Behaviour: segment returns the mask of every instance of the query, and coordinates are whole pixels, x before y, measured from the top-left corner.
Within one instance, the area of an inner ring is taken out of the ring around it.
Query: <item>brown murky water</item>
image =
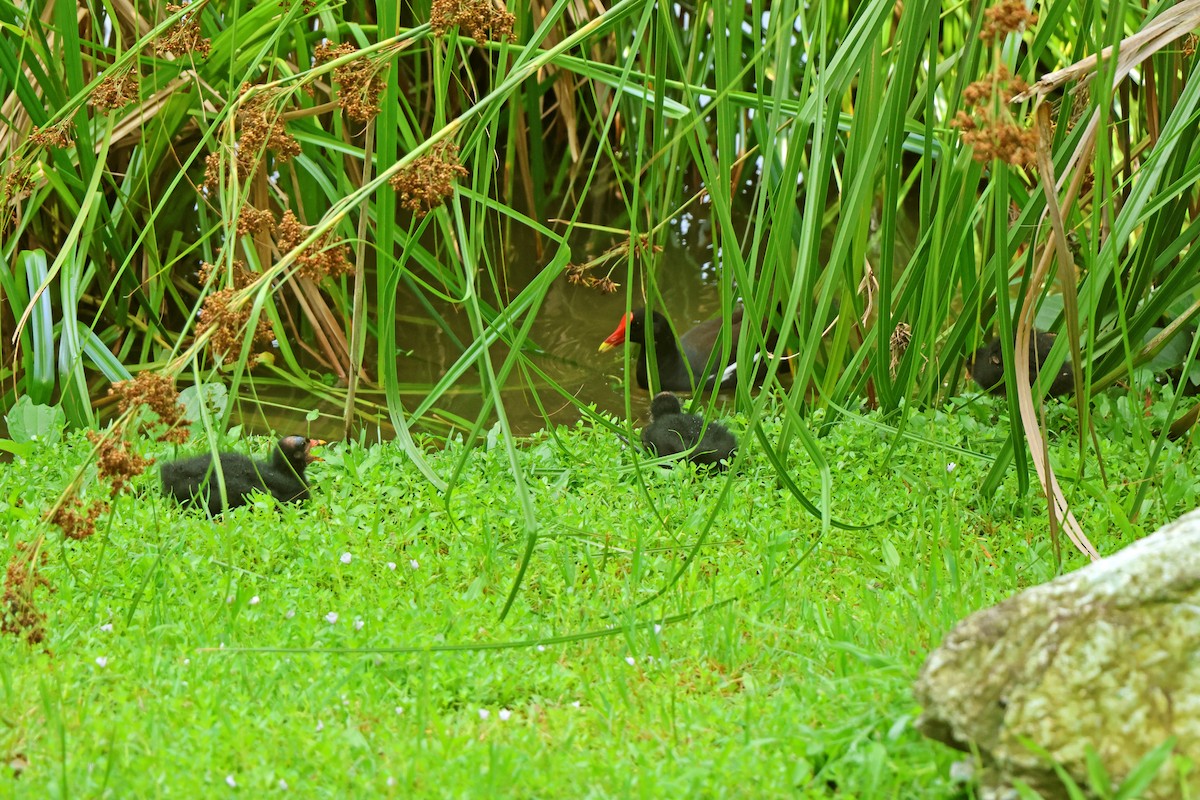
[[[565,276],[555,280],[539,308],[529,338],[545,352],[529,357],[543,372],[581,402],[621,417],[625,414],[624,357],[621,349],[599,354],[598,345],[614,330],[626,310],[625,275],[614,275],[622,290],[610,295],[569,283]],[[679,237],[659,256],[658,277],[663,306],[681,331],[720,314],[719,276],[707,248],[691,249],[687,237]],[[298,430],[327,439],[342,438],[342,403],[322,401],[306,390],[260,389],[257,403],[245,396],[235,408],[234,421],[255,432]],[[426,314],[414,297],[402,296],[398,302],[399,377],[403,385],[434,385],[460,356],[460,347],[449,334],[423,319]],[[503,393],[506,414],[515,432],[529,434],[548,424],[536,398],[545,406],[551,423],[572,423],[580,417],[577,409],[549,387],[529,385],[527,377],[514,368]],[[444,433],[448,417],[475,421],[483,405],[477,371],[470,370],[435,405],[443,414],[431,412],[416,425]],[[519,289],[535,277],[539,266],[531,259],[519,258],[534,251],[531,247],[515,250],[520,255],[511,258],[508,284]],[[465,344],[472,340],[467,312],[447,306],[439,308],[457,338]],[[392,438],[393,430],[384,413],[380,420],[357,425],[369,441]],[[638,418],[646,417],[650,396],[631,382],[631,408]],[[508,350],[498,346],[492,350],[493,368],[499,370]],[[410,413],[425,397],[408,392],[402,398]],[[369,401],[384,405],[381,394],[368,390],[362,394]],[[304,420],[310,409],[320,412],[316,420]],[[635,306],[641,305],[640,290],[635,290]],[[512,265],[533,264],[524,269]]]
[[[569,283],[565,276],[556,279],[542,302],[531,330],[531,340],[545,352],[531,357],[540,369],[583,404],[594,403],[598,409],[621,417],[626,414],[624,360],[621,349],[601,354],[596,349],[615,328],[626,309],[627,282],[633,285],[634,307],[642,305],[640,273],[630,277],[620,272],[613,275],[622,288],[611,296]],[[664,250],[656,256],[656,283],[661,296],[661,307],[680,331],[719,315],[721,274],[707,230],[707,222],[685,215],[674,222]],[[403,288],[397,303],[400,382],[413,388],[437,383],[460,356],[461,346],[430,321],[422,305]],[[331,440],[342,439],[342,402],[320,402],[308,391],[282,392],[275,390],[260,394],[263,404],[244,404],[235,417],[253,431],[302,431]],[[576,408],[546,386],[530,386],[527,377],[514,368],[503,393],[507,418],[517,434],[529,434],[550,424],[571,424],[580,417]],[[467,370],[456,386],[437,401],[435,410],[408,424],[443,436],[450,428],[473,423],[483,406],[478,372]],[[506,282],[514,295],[541,270],[535,241],[517,238],[506,243]],[[356,428],[369,441],[392,438],[381,392],[367,390],[360,395],[380,414]],[[467,313],[441,304],[438,309],[463,345],[472,341]],[[915,235],[915,216],[908,216],[894,245],[897,264],[907,262]],[[631,413],[640,420],[647,416],[650,396],[638,387],[630,375]],[[401,394],[409,414],[425,399],[416,389]],[[499,370],[507,351],[499,346],[492,351],[494,369]],[[585,242],[576,252],[595,251],[608,245]],[[318,418],[308,423],[304,417],[313,408],[320,413]],[[548,420],[539,407],[538,397],[547,410]],[[374,358],[368,354],[368,365],[374,372]],[[490,297],[488,301],[499,304],[504,300]]]

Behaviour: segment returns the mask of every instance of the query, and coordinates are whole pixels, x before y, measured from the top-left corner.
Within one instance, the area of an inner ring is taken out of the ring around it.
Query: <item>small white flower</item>
[[[536,648],[538,652],[544,652],[546,649],[544,645],[543,645],[538,644]]]
[[[386,781],[386,785],[390,787],[395,786],[396,782],[394,777],[389,776]]]
[[[626,663],[631,666],[634,666],[636,662],[635,663],[635,658],[632,656],[627,656],[625,659]]]
[[[512,714],[511,710],[506,708],[502,709],[498,712],[499,719],[502,721],[506,721],[510,718]]]
[[[101,656],[95,659],[95,662],[99,667],[104,668],[107,666],[108,661],[107,657]]]
[[[954,462],[949,462],[947,465],[947,472],[952,472],[957,466],[958,465]]]
[[[183,664],[185,665],[189,665],[190,663],[190,658],[184,658],[183,660]]]
[[[412,559],[411,561],[410,559],[410,565],[411,569],[416,570],[419,568],[419,564],[417,560],[416,559]]]
[[[278,780],[278,788],[285,791],[289,789],[287,782],[283,779]]]
[[[354,626],[355,630],[361,630],[364,626],[365,622],[361,619],[355,619]]]
[[[112,623],[105,623],[100,626],[101,631],[109,632],[113,632],[113,627]]]
[[[335,624],[338,620],[338,614],[335,612],[330,612],[323,618],[330,624]]]
[[[229,595],[226,599],[227,604],[231,604],[234,600],[234,596],[233,595]]]
[[[396,562],[389,561],[386,565],[388,569],[393,571],[395,570],[397,566]]]
[[[237,784],[235,779],[233,775],[226,775],[225,782],[232,788],[236,788]]]
[[[352,560],[352,554],[348,552],[344,552],[340,557],[341,563],[346,564],[350,564]]]
[[[574,701],[570,704],[575,708],[580,708],[581,706],[581,702],[577,700],[578,701]]]
[[[285,619],[290,619],[294,617],[296,613],[294,609],[289,609],[285,614]]]
[[[315,731],[318,732],[322,731],[324,727],[324,722],[319,720],[315,728]]]
[[[654,627],[654,632],[656,635],[661,633],[663,626],[660,624],[655,624]]]
[[[402,715],[404,712],[404,708],[401,706],[396,706],[395,709],[395,713],[398,715]]]
[[[256,595],[249,600],[249,605],[256,605],[260,603],[260,597]]]
[[[479,716],[481,720],[485,720],[489,718],[490,714],[489,710],[485,708],[481,708],[478,712]]]

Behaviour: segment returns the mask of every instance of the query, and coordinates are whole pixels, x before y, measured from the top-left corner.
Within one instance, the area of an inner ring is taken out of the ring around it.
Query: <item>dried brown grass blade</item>
[[[355,271],[353,289],[350,342],[350,360],[344,416],[344,439],[349,440],[352,435],[352,427],[358,383],[363,374],[362,366],[366,337],[365,291],[366,287],[366,244],[368,237],[368,215],[364,211],[359,217],[355,249]],[[370,180],[374,148],[374,119],[366,124],[364,135],[364,152],[367,156],[363,161],[362,173],[359,177],[363,184]]]
[[[581,146],[579,140],[577,127],[578,123],[575,99],[575,88],[570,75],[564,71],[560,71],[550,64],[539,71],[548,76],[554,76],[554,83],[552,89],[555,98],[555,102],[552,108],[545,109],[544,114],[556,113],[567,137],[569,151],[572,162],[579,162],[581,155]],[[562,41],[563,37],[558,28],[553,28],[546,34],[544,46],[550,48]],[[533,9],[535,23],[540,26],[546,15],[546,9],[540,4],[534,4]],[[587,16],[586,7],[575,5],[575,11]]]
[[[1101,558],[1073,514],[1049,461],[1046,439],[1035,409],[1031,391],[1029,353],[1037,295],[1048,274],[1054,251],[1058,251],[1064,263],[1071,263],[1055,186],[1047,123],[1045,131],[1040,125],[1037,148],[1039,172],[1046,197],[1047,213],[1050,218],[1055,247],[1044,248],[1031,279],[1016,327],[1016,339],[1014,348],[1016,388],[1023,429],[1032,454],[1039,480],[1050,503],[1049,510],[1052,529],[1060,521],[1065,532],[1077,549],[1093,560]],[[1073,270],[1067,267],[1063,278],[1073,281]],[[1039,109],[1039,118],[1048,120],[1048,110]],[[1075,371],[1080,371],[1076,360]]]
[[[340,380],[347,380],[346,372],[351,361],[349,345],[342,327],[315,283],[307,278],[297,276],[288,283],[295,288],[297,297],[300,298],[302,311],[308,319],[338,374]]]
[[[1190,33],[1200,25],[1200,0],[1185,0],[1165,8],[1159,16],[1148,22],[1142,30],[1122,40],[1116,49],[1118,62],[1113,78],[1114,88],[1139,64],[1166,46]],[[1014,103],[1019,103],[1035,97],[1041,99],[1068,82],[1079,80],[1085,83],[1093,77],[1100,63],[1112,57],[1114,47],[1109,46],[1094,54],[1064,68],[1046,74],[1024,92],[1012,98]]]

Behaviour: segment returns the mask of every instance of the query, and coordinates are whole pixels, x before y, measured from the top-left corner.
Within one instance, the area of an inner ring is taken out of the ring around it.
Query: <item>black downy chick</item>
[[[683,413],[679,399],[671,392],[662,392],[654,397],[651,406],[651,423],[642,430],[642,442],[647,451],[656,456],[664,456],[691,451],[686,456],[687,460],[701,466],[726,469],[737,447],[736,438],[723,425],[713,422],[706,423],[700,415]]]
[[[984,390],[996,395],[1005,395],[1002,343],[997,338],[975,352],[968,361],[968,366],[972,379]],[[1029,375],[1031,383],[1036,379],[1056,339],[1056,334],[1035,331],[1029,342]],[[1074,377],[1071,363],[1068,358],[1063,364],[1055,376],[1049,387],[1049,394],[1054,396],[1070,394],[1074,389]]]
[[[298,502],[308,499],[309,493],[304,474],[308,464],[319,459],[311,454],[312,448],[325,442],[300,436],[289,436],[281,439],[273,449],[269,460],[256,460],[238,453],[219,453],[218,457],[228,500],[228,509],[249,504],[251,492],[258,491],[270,495],[280,502]],[[205,506],[212,516],[224,512],[219,484],[210,453],[163,464],[160,470],[163,493],[182,505]]]

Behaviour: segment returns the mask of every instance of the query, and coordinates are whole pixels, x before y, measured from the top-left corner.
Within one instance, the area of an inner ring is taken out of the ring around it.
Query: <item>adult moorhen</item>
[[[691,392],[698,388],[709,389],[716,385],[722,390],[731,389],[736,383],[739,371],[736,362],[739,338],[744,318],[744,307],[739,305],[731,316],[730,329],[732,336],[728,361],[721,359],[722,320],[718,319],[704,322],[688,331],[677,341],[666,318],[657,312],[651,312],[651,330],[659,390]],[[599,346],[599,352],[604,352],[627,341],[641,345],[636,366],[637,385],[643,389],[650,389],[646,344],[647,339],[646,312],[644,308],[623,315],[617,329]],[[766,363],[755,354],[754,379],[760,379],[766,373]],[[768,348],[775,346],[772,335],[766,342]]]
[[[725,470],[737,447],[736,437],[720,423],[706,422],[700,415],[683,413],[679,399],[671,392],[661,392],[653,398],[651,406],[651,423],[642,430],[642,442],[647,451],[656,456],[665,456],[680,453],[686,453],[685,459],[701,466]]]
[[[972,379],[983,389],[995,395],[1005,395],[1002,344],[998,338],[974,352],[967,362]],[[1036,379],[1056,339],[1056,334],[1034,331],[1029,344],[1029,370],[1031,383]],[[1070,394],[1074,389],[1074,378],[1071,362],[1066,360],[1055,376],[1048,390],[1051,395],[1061,395]]]
[[[248,504],[252,492],[257,491],[271,495],[281,502],[298,502],[309,498],[308,485],[304,476],[307,465],[318,458],[311,454],[312,448],[325,442],[300,436],[286,436],[277,443],[269,460],[256,460],[238,453],[219,453],[219,468],[223,476],[228,509]],[[183,505],[205,506],[212,516],[224,511],[218,479],[215,474],[210,453],[163,464],[160,471],[163,492]]]

